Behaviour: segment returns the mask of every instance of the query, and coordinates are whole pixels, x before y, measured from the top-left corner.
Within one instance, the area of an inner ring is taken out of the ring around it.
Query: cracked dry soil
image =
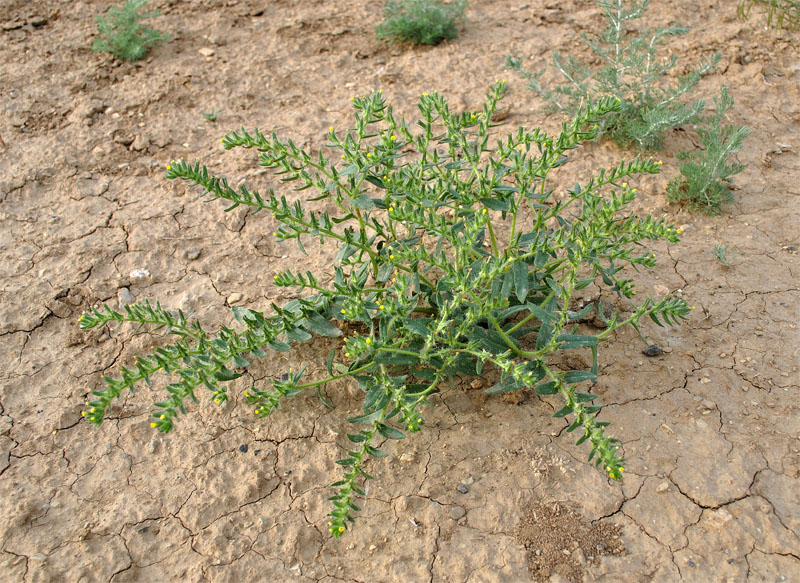
[[[302,263],[324,275],[332,249],[313,250],[309,257],[270,241],[271,219],[199,202],[199,193],[167,182],[162,167],[173,158],[201,160],[238,182],[297,196],[258,170],[251,155],[221,152],[219,137],[241,126],[274,130],[306,147],[318,147],[328,126],[347,127],[350,95],[381,87],[398,110],[413,116],[416,95],[439,89],[457,109],[476,107],[509,53],[524,56],[533,69],[543,66],[552,48],[586,56],[579,34],[597,30],[603,20],[596,5],[587,1],[473,1],[462,37],[436,48],[391,47],[374,40],[380,13],[376,2],[319,0],[150,1],[163,15],[151,23],[174,37],[139,64],[118,64],[89,50],[96,15],[111,4],[97,1],[3,0],[0,21],[0,578],[2,582],[251,581],[388,582],[631,581],[800,581],[800,419],[797,406],[798,362],[800,140],[800,34],[766,29],[756,9],[747,22],[737,21],[735,2],[662,1],[650,10],[650,26],[680,21],[693,30],[668,44],[686,66],[718,50],[723,54],[719,69],[703,81],[697,93],[710,98],[725,83],[737,101],[729,121],[754,129],[738,158],[747,168],[737,179],[736,202],[719,218],[692,215],[666,201],[663,190],[678,166],[674,154],[697,143],[691,127],[668,136],[663,174],[640,182],[637,209],[665,216],[685,230],[680,244],[656,247],[659,265],[639,278],[642,293],[680,292],[698,309],[681,329],[644,331],[667,352],[651,359],[629,329],[601,349],[602,375],[594,388],[628,460],[625,483],[611,484],[585,460],[588,449],[574,446],[549,401],[526,392],[514,401],[486,398],[472,381],[441,389],[425,431],[368,468],[374,475],[356,529],[338,542],[324,536],[324,516],[344,438],[343,421],[359,404],[354,388],[341,384],[327,387],[334,411],[321,407],[316,397],[298,397],[265,422],[255,419],[237,396],[222,408],[201,401],[168,437],[148,429],[149,389],[125,398],[99,430],[80,423],[81,404],[105,372],[158,342],[144,334],[78,331],[77,316],[95,303],[150,298],[194,313],[210,326],[232,323],[228,304],[264,309],[289,297],[270,285],[272,271]],[[315,341],[290,357],[270,356],[246,380],[252,382],[303,364],[321,374],[331,342]],[[559,120],[536,113],[543,103],[510,77],[508,125],[558,127]],[[578,152],[568,167],[574,175],[633,156],[606,144],[594,144]],[[738,254],[728,268],[712,258],[714,244],[727,244]],[[201,116],[215,107],[221,113],[215,125]]]

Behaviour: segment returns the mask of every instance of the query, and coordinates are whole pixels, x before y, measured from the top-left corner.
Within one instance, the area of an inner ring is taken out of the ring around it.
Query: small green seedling
[[[712,252],[715,258],[722,263],[725,267],[729,267],[732,261],[739,255],[733,251],[729,253],[729,245],[722,245],[716,244],[713,249]]]
[[[379,39],[387,39],[426,45],[435,45],[441,42],[458,36],[458,23],[462,18],[467,5],[466,0],[457,0],[450,4],[445,4],[439,0],[388,0],[385,5],[385,21],[377,27],[377,34]]]
[[[213,123],[217,121],[219,112],[214,108],[209,112],[201,112],[204,118],[209,122]]]
[[[140,13],[147,0],[127,0],[124,5],[110,8],[106,16],[96,16],[99,35],[94,41],[92,47],[95,52],[107,52],[125,61],[135,61],[144,58],[147,54],[150,48],[169,39],[169,35],[141,24],[142,20],[160,15],[158,11],[147,13]]]

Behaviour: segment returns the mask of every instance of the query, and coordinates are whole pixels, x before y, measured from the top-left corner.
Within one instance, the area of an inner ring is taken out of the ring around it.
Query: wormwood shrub
[[[675,178],[668,184],[667,191],[668,199],[674,202],[685,202],[695,210],[700,210],[711,215],[721,214],[721,205],[733,201],[730,177],[742,171],[744,166],[738,163],[729,163],[728,158],[741,149],[742,142],[750,133],[749,128],[723,124],[724,117],[734,104],[733,98],[729,96],[727,88],[723,87],[719,98],[714,98],[716,112],[702,120],[697,129],[703,149],[692,152],[682,152],[678,156],[687,160],[679,165],[681,176]]]
[[[417,44],[436,45],[442,41],[458,37],[457,23],[462,17],[467,5],[466,0],[457,0],[451,4],[445,4],[438,0],[388,0],[384,7],[385,21],[377,26],[377,36],[381,39],[385,38]]]
[[[506,85],[500,82],[490,89],[482,111],[455,114],[439,94],[424,94],[419,101],[420,118],[414,127],[396,117],[380,92],[353,99],[356,126],[344,132],[328,131],[326,153],[313,154],[274,135],[241,130],[224,136],[223,147],[257,149],[260,165],[310,193],[309,201],[325,200],[336,210],[318,213],[271,190],[263,195],[213,175],[201,163],[172,162],[166,176],[201,186],[210,197],[268,212],[275,222],[274,238],[294,242],[303,250],[310,240],[337,246],[331,286],[324,286],[314,273],[288,270],[274,274],[274,285],[295,288],[301,297],[266,313],[240,307],[232,308],[239,327],[208,331],[198,322],[149,303],[136,303],[119,312],[105,306],[84,313],[79,322],[84,329],[123,321],[164,330],[173,341],[138,359],[91,396],[84,414],[90,423],[101,424],[113,399],[159,372],[173,375],[164,399],[155,403],[152,426],[165,433],[172,430],[187,398],[197,401],[197,387],[206,386],[216,404],[229,400],[229,382],[243,375],[251,359],[263,357],[267,350],[284,351],[317,335],[341,338],[343,326],[362,330],[343,339],[341,352],[332,351],[327,359],[327,376],[308,380],[303,367],[266,386],[248,388],[244,395],[258,417],[267,417],[286,399],[338,379],[351,379],[363,391],[362,409],[349,419],[352,450],[337,462],[344,471],[335,483],[328,529],[338,537],[352,520],[370,459],[386,456],[376,440],[399,439],[420,431],[425,423],[423,407],[442,381],[454,375],[495,374],[500,380],[486,392],[494,394],[533,387],[537,393],[562,400],[555,417],[572,417],[567,428],[590,446],[589,458],[614,480],[621,479],[623,468],[616,440],[605,435],[606,422],[599,421],[596,396],[580,387],[598,377],[598,344],[624,325],[637,326],[646,317],[661,325],[678,323],[691,310],[682,298],[635,301],[634,283],[623,274],[624,267],[654,266],[656,257],[641,247],[645,240],[677,241],[677,231],[661,219],[638,218],[625,210],[636,194],[625,181],[639,173],[658,173],[659,163],[638,159],[604,170],[558,195],[549,186],[550,173],[567,162],[568,153],[597,135],[599,120],[621,108],[615,99],[603,99],[580,110],[556,137],[522,128],[496,139],[490,137],[491,119]],[[595,281],[630,304],[629,312],[606,317],[601,303],[576,310],[574,295]],[[589,370],[561,370],[552,360],[559,352],[579,350],[592,355]],[[606,329],[588,329],[578,324],[596,309],[606,322]]]
[[[704,104],[701,99],[688,104],[682,100],[706,73],[714,67],[720,58],[719,54],[701,62],[699,67],[684,75],[673,78],[669,75],[677,63],[677,56],[659,58],[657,52],[668,37],[684,34],[689,30],[678,25],[635,33],[629,32],[628,23],[642,17],[650,1],[602,0],[597,3],[602,7],[608,28],[596,39],[583,37],[590,48],[600,59],[601,65],[593,68],[570,56],[564,60],[558,50],[553,53],[553,64],[567,82],[551,90],[542,86],[540,78],[544,71],[534,74],[522,70],[522,60],[508,56],[505,67],[517,70],[530,81],[529,88],[537,92],[551,103],[550,109],[574,115],[584,103],[607,97],[620,99],[620,109],[601,120],[601,132],[619,145],[653,149],[658,148],[666,131],[693,120],[702,111]]]
[[[99,35],[94,41],[92,47],[95,52],[108,52],[123,60],[130,61],[140,60],[145,57],[150,47],[167,40],[169,36],[152,28],[142,25],[141,20],[160,15],[158,11],[147,13],[140,13],[147,0],[127,0],[123,6],[110,8],[106,16],[96,16]]]

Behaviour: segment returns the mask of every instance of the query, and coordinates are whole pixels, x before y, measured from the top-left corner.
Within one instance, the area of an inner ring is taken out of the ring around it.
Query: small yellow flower
[[[635,193],[637,192],[637,189],[633,188],[635,189],[632,189],[632,192]]]
[[[410,431],[413,431],[417,428],[412,424],[410,424],[408,428],[409,428]]]
[[[171,170],[171,165],[169,164],[167,164],[166,167],[167,170]]]
[[[92,409],[91,407],[89,411],[90,413],[94,413],[96,412],[96,408],[92,407]]]
[[[87,412],[85,411],[81,411],[81,415],[85,417],[87,414]]]
[[[349,352],[348,354],[346,351],[345,356],[349,358],[351,356]]]
[[[345,153],[344,155],[343,153],[341,156],[342,159],[345,159],[346,157]]]
[[[340,534],[342,532],[344,532],[345,528],[342,526],[340,526],[338,530],[339,530]]]
[[[390,254],[389,258],[392,259],[393,259],[396,257],[392,254]]]
[[[274,280],[278,280],[278,275],[274,275]]]
[[[657,162],[658,165],[662,165],[663,163],[664,162],[660,160]]]
[[[628,187],[628,183],[627,182],[623,182],[622,185],[625,189],[626,188]]]
[[[151,423],[150,426],[152,428],[154,428],[158,425],[155,423]]]
[[[340,312],[342,314],[346,314],[346,311],[343,309],[341,309]]]
[[[620,467],[619,470],[620,472],[624,472],[625,470],[625,468],[624,467]]]
[[[423,419],[422,418],[418,418],[417,421],[417,423],[422,423]]]
[[[372,343],[370,342],[372,342],[370,338],[367,338],[365,341],[365,343],[368,345]]]
[[[162,414],[159,418],[162,420],[166,420],[166,415]]]
[[[636,290],[632,290],[632,295],[636,295],[637,291],[636,293]]]
[[[682,229],[680,228],[679,227],[676,231],[677,234],[681,234],[682,233]]]
[[[391,137],[391,141],[395,141],[396,140],[396,136],[392,135]]]
[[[277,233],[275,232],[273,232],[273,236],[276,236],[277,238]]]
[[[245,397],[247,398],[251,397],[250,396],[249,392],[245,391],[244,394]]]
[[[214,400],[215,402],[215,403],[219,404],[221,400],[218,398]]]
[[[334,131],[334,127],[332,126],[330,126],[329,129],[329,131],[333,132]]]
[[[385,306],[384,305],[380,305],[379,308],[380,310],[384,310],[385,308]]]
[[[690,310],[694,310],[696,309],[695,306],[690,306],[689,308]]]
[[[389,207],[389,212],[394,212],[394,207]]]
[[[354,101],[355,97],[353,96],[351,96],[350,99],[350,101]]]

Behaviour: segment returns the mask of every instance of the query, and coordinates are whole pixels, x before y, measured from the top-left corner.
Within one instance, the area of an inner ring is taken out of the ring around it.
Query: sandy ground
[[[536,113],[543,103],[501,67],[507,52],[523,56],[535,67],[544,65],[552,48],[585,55],[580,35],[600,28],[600,12],[591,1],[472,1],[461,38],[435,48],[392,47],[374,40],[379,2],[319,0],[152,1],[164,14],[152,24],[174,36],[141,63],[120,65],[90,50],[94,17],[111,3],[46,0],[1,0],[0,23],[0,580],[4,582],[177,581],[406,582],[615,581],[800,581],[800,417],[797,405],[800,219],[800,34],[765,29],[760,14],[738,22],[735,2],[662,1],[651,10],[650,26],[680,21],[693,30],[669,45],[686,65],[720,50],[721,65],[697,90],[709,98],[725,83],[737,101],[729,119],[754,131],[738,158],[747,168],[737,179],[736,202],[718,219],[692,214],[665,201],[664,186],[678,170],[674,154],[698,141],[690,128],[668,136],[662,175],[641,184],[637,209],[668,217],[685,230],[680,244],[656,247],[660,265],[639,278],[642,291],[680,293],[698,308],[687,325],[675,330],[645,329],[666,354],[648,359],[634,331],[623,332],[601,350],[602,373],[596,388],[628,461],[625,483],[609,483],[551,415],[557,403],[526,393],[514,402],[485,396],[473,380],[442,389],[425,430],[369,467],[374,475],[356,530],[337,541],[326,537],[325,514],[344,440],[344,419],[359,406],[353,387],[332,384],[326,392],[336,409],[324,409],[315,396],[297,398],[265,422],[254,418],[239,396],[220,409],[202,400],[168,437],[155,434],[148,424],[150,389],[124,400],[99,430],[81,422],[80,409],[88,392],[102,385],[102,374],[159,342],[143,334],[78,331],[77,316],[96,303],[150,298],[194,313],[210,326],[233,323],[229,304],[264,309],[289,297],[271,285],[272,271],[302,263],[324,274],[332,257],[273,243],[271,219],[199,202],[199,193],[164,179],[164,165],[183,156],[262,190],[277,183],[261,172],[248,152],[223,153],[218,138],[242,125],[280,133],[311,149],[321,144],[328,126],[348,127],[350,96],[380,87],[400,112],[413,114],[416,95],[438,89],[459,109],[478,106],[489,82],[509,75],[508,125],[557,127],[558,119]],[[243,382],[272,377],[300,363],[319,374],[332,342],[314,341],[286,359],[271,355]],[[576,155],[575,171],[614,163],[632,155],[600,143]],[[737,254],[728,268],[712,258],[716,243]],[[214,124],[201,116],[215,107],[221,114]]]

